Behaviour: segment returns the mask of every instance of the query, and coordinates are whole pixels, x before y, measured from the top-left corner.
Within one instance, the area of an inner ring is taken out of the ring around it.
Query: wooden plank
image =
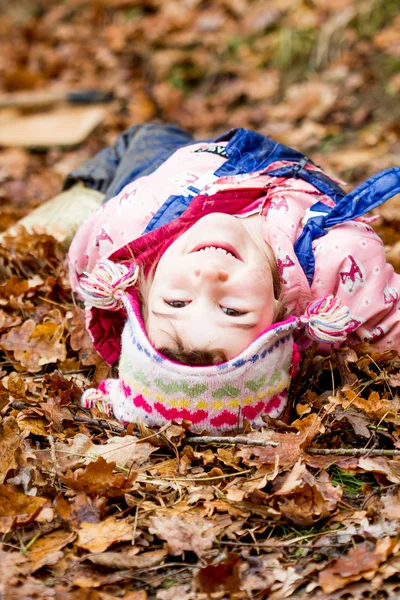
[[[63,106],[50,111],[42,112],[28,115],[8,114],[6,118],[1,118],[0,110],[0,146],[12,146],[38,148],[47,148],[56,146],[63,147],[69,147],[79,145],[104,119],[107,110],[104,105],[97,106]]]

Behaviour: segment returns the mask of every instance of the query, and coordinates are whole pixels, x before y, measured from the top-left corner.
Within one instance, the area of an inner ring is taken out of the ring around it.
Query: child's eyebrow
[[[257,322],[249,323],[238,323],[230,322],[225,324],[225,326],[235,328],[248,330],[253,328],[257,326]],[[178,315],[174,313],[160,313],[156,311],[153,310],[151,311],[154,316],[161,317],[165,317],[169,319],[177,319],[179,315]]]

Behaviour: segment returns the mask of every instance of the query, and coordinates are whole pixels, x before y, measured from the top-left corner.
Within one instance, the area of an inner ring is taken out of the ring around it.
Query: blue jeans
[[[68,175],[64,184],[64,189],[67,189],[76,183],[81,182],[87,187],[105,193],[105,202],[116,195],[129,183],[140,177],[151,174],[170,156],[180,147],[195,143],[191,135],[172,125],[150,124],[133,126],[118,137],[114,145],[101,151],[83,165],[73,171]]]

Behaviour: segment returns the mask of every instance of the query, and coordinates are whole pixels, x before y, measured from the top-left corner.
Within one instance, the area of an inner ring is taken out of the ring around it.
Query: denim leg
[[[81,181],[85,186],[99,191],[105,194],[105,202],[116,195],[129,183],[140,177],[151,174],[170,156],[180,147],[194,143],[194,139],[191,135],[172,125],[150,124],[132,126],[118,137],[114,146],[101,151],[83,165],[70,173],[67,177],[64,186],[64,190]]]

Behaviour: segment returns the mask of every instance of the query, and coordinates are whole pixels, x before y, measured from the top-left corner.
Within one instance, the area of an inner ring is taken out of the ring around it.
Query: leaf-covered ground
[[[322,598],[400,598],[400,457],[400,400],[400,358],[395,350],[381,354],[368,345],[342,349],[325,358],[308,351],[291,391],[293,409],[288,422],[270,421],[262,432],[245,431],[235,443],[197,443],[188,427],[172,424],[157,432],[130,426],[127,430],[93,410],[91,414],[78,407],[83,387],[108,375],[108,368],[93,351],[84,329],[82,307],[72,300],[65,264],[65,248],[47,234],[27,235],[22,230],[16,238],[6,237],[0,249],[0,597],[6,600],[46,598],[86,600],[168,600]],[[115,92],[104,123],[77,149],[36,152],[7,148],[0,149],[0,230],[4,230],[59,190],[64,176],[133,123],[154,119],[176,122],[200,137],[213,136],[234,126],[249,126],[311,155],[324,169],[354,185],[378,170],[400,163],[400,13],[397,0],[213,0],[31,0],[4,3],[0,21],[0,84],[2,92],[100,87]],[[376,226],[387,247],[389,259],[400,270],[400,202],[397,198],[381,208]],[[324,450],[347,450],[348,454],[324,454]]]

